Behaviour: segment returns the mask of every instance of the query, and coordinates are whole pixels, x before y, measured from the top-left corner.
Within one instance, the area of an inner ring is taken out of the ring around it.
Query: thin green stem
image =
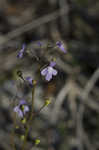
[[[29,129],[31,124],[32,116],[33,118],[34,105],[34,98],[35,88],[36,84],[35,83],[32,89],[32,108],[29,120],[28,120],[26,129],[25,134],[24,140],[22,148],[22,150],[24,150],[27,142],[27,136],[28,138]]]
[[[15,131],[16,121],[16,114],[14,112],[13,123],[13,129],[11,135],[11,144],[13,148],[13,150],[16,150],[14,139],[15,137],[15,133],[14,129]]]
[[[28,124],[25,132],[24,142],[23,143],[22,150],[24,150],[26,145],[28,134],[29,130],[29,126]]]

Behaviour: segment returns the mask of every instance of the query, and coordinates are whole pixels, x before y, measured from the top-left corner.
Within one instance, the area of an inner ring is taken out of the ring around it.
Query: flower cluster
[[[57,70],[53,68],[56,64],[56,62],[52,61],[51,61],[49,65],[50,66],[48,66],[41,71],[41,75],[44,76],[45,76],[45,80],[49,81],[53,78],[52,77],[57,75],[58,71]],[[64,47],[63,43],[61,41],[57,41],[56,44],[61,51],[65,53],[67,53],[66,49]],[[22,58],[23,56],[26,45],[24,43],[22,47],[22,48],[19,52],[17,56],[17,58]],[[33,87],[33,79],[31,77],[27,77],[26,79],[29,83],[30,86]],[[37,44],[41,47],[42,45],[43,44],[39,41]]]

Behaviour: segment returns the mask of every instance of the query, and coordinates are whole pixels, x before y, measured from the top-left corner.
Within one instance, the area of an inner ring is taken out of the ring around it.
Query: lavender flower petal
[[[41,75],[45,76],[47,74],[48,70],[48,68],[44,68],[41,72]]]
[[[49,81],[52,79],[52,73],[47,73],[47,74],[45,78],[48,82]]]
[[[23,118],[23,112],[19,109],[18,113],[17,111],[19,117]]]
[[[26,46],[25,42],[22,46],[22,50],[24,51],[26,47]]]
[[[19,106],[21,105],[24,105],[28,103],[23,99],[21,101],[20,99]]]
[[[22,58],[23,56],[23,52],[19,52],[17,56],[17,58]]]
[[[27,112],[29,112],[29,107],[28,106],[24,106],[24,114]]]
[[[56,64],[56,62],[52,61],[50,63],[51,68],[52,66],[53,68]]]
[[[18,113],[18,115],[19,117],[23,117],[23,113],[19,107],[20,106],[16,106],[14,109],[14,112]]]
[[[19,108],[19,106],[15,106],[17,107],[14,107],[13,111],[14,109],[14,112],[18,112]]]

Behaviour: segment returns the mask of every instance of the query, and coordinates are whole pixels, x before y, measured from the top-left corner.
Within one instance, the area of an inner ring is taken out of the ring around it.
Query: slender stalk
[[[35,84],[34,87],[32,90],[32,109],[31,114],[29,120],[29,122],[32,120],[34,108],[34,96],[35,88]]]
[[[16,150],[14,139],[15,135],[15,131],[14,131],[16,124],[16,114],[14,112],[13,123],[13,129],[11,135],[11,143],[13,150]]]
[[[14,141],[14,134],[15,136],[14,132],[14,128],[11,135],[11,144],[13,148],[13,150],[17,150],[16,149]]]
[[[29,129],[31,124],[32,116],[33,118],[34,105],[34,98],[35,88],[36,84],[32,84],[34,85],[32,89],[32,108],[29,120],[28,120],[26,129],[25,134],[24,140],[22,148],[22,150],[24,150],[27,142],[27,136],[28,138]]]
[[[34,96],[35,88],[35,84],[33,89],[32,87],[32,108],[31,115],[32,115],[34,108]]]
[[[27,138],[29,130],[29,124],[28,124],[25,132],[25,136],[22,148],[22,150],[24,150],[27,142]]]

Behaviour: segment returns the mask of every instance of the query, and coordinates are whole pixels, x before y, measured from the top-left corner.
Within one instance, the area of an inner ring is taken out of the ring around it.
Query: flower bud
[[[22,124],[25,124],[26,122],[26,118],[24,118],[21,120]]]
[[[48,98],[45,102],[45,106],[48,106],[51,102]]]
[[[22,141],[24,140],[25,136],[24,135],[20,135],[22,136],[20,137]]]
[[[35,145],[38,145],[40,142],[40,140],[38,139],[35,140]]]

